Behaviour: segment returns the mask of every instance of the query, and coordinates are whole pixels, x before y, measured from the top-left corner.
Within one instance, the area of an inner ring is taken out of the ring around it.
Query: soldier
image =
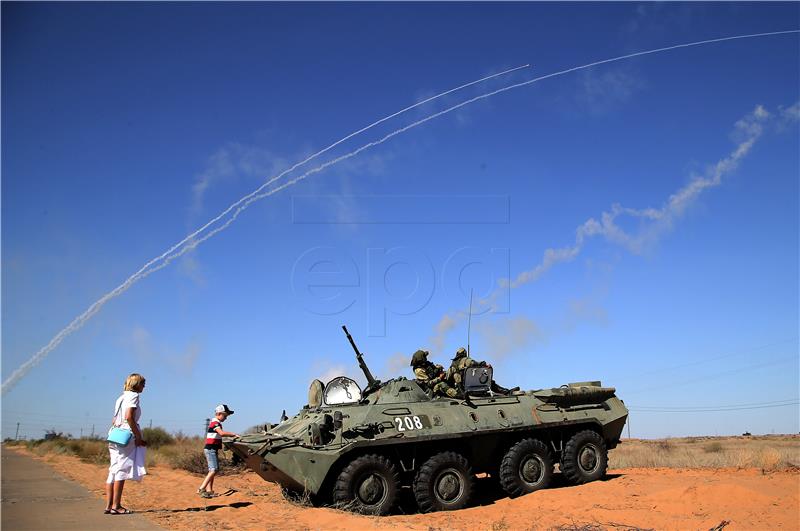
[[[465,348],[462,347],[457,350],[456,355],[453,359],[450,367],[447,373],[447,381],[454,387],[459,390],[463,389],[462,377],[463,371],[468,368],[475,367],[492,367],[484,361],[477,361],[469,357]],[[511,392],[518,391],[518,387],[511,389],[507,389],[497,384],[493,379],[490,387],[492,392],[502,394],[510,394]]]
[[[466,350],[462,347],[457,350],[457,351],[447,372],[447,379],[454,387],[459,388],[462,386],[462,378],[463,370],[472,367],[484,367],[488,365],[484,362],[478,362],[469,357]]]
[[[413,368],[417,383],[424,389],[435,396],[446,396],[452,398],[456,398],[459,394],[446,381],[446,374],[442,366],[431,362],[427,358],[429,352],[422,350],[417,350],[412,357],[411,364]]]

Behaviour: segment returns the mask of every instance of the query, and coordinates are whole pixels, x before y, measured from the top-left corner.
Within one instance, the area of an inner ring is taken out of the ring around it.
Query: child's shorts
[[[208,471],[219,471],[218,458],[218,449],[203,449],[208,463]]]

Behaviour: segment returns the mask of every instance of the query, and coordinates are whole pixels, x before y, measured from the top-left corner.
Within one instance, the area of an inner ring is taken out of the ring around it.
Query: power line
[[[22,418],[13,420],[3,419],[2,426],[4,430],[13,430],[18,421],[22,427],[34,427],[47,428],[60,427],[73,429],[77,429],[83,427],[89,428],[97,423],[91,422],[49,421],[36,419],[32,420]],[[158,426],[170,431],[175,431],[182,430],[184,431],[196,429],[195,423],[166,423]]]
[[[77,426],[84,425],[84,423],[72,422],[46,422],[28,421],[23,419],[18,422],[24,426],[48,426],[46,427],[55,426]],[[14,426],[17,421],[4,421],[2,426]]]
[[[659,386],[652,386],[644,387],[625,392],[626,395],[639,394],[639,393],[650,392],[657,389],[672,388],[698,382],[705,382],[709,380],[742,372],[757,369],[789,362],[797,363],[798,359],[797,355],[794,355],[771,360],[761,363],[753,364],[732,369],[700,376],[686,380],[678,381],[672,381]]]
[[[7,416],[32,417],[37,417],[37,420],[57,419],[74,420],[95,420],[104,419],[110,421],[112,416],[84,416],[62,415],[32,412],[10,411],[5,410],[2,415]]]
[[[649,370],[637,374],[634,376],[643,376],[651,374],[659,374],[676,369],[688,367],[737,356],[772,347],[785,344],[790,342],[796,344],[799,338],[789,338],[782,340],[757,346],[732,351],[709,358],[705,358],[681,364]]]
[[[46,413],[19,411],[14,411],[4,410],[2,415],[7,416],[20,417],[38,417],[33,420],[40,420],[49,421],[49,419],[63,419],[64,421],[75,422],[87,421],[92,422],[98,420],[102,420],[110,422],[111,416],[100,415],[86,416],[62,415]],[[188,418],[172,419],[153,418],[153,423],[183,423],[187,424],[191,423],[191,419],[187,417]],[[59,420],[53,420],[54,423]]]
[[[800,405],[799,401],[789,403],[757,406],[726,408],[687,409],[645,409],[629,408],[630,411],[654,413],[687,413],[710,412],[718,412],[735,411],[761,409],[771,408]]]
[[[791,399],[786,399],[762,402],[733,404],[710,406],[651,406],[637,405],[631,406],[632,408],[643,409],[698,409],[721,408],[727,408],[742,407],[757,406],[777,404],[789,402],[797,402],[800,398],[789,398]]]

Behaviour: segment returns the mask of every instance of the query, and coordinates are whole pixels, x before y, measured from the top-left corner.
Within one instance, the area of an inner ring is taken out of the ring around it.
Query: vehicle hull
[[[495,473],[504,452],[517,441],[530,437],[546,443],[558,460],[568,438],[584,429],[596,431],[609,449],[617,446],[629,412],[613,389],[600,386],[600,382],[583,382],[557,388],[457,400],[448,398],[429,398],[414,381],[399,379],[387,383],[359,403],[304,409],[294,417],[263,433],[224,442],[229,448],[263,479],[277,483],[289,490],[320,494],[334,479],[344,466],[358,456],[368,454],[383,455],[395,462],[400,470],[412,473],[425,458],[443,449],[457,451],[469,461],[473,471]],[[335,415],[341,415],[341,426],[337,428],[331,421]]]

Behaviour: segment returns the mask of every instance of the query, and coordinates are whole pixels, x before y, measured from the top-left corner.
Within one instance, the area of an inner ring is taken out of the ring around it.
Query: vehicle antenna
[[[467,354],[469,358],[470,352],[470,343],[471,321],[471,313],[473,293],[473,289],[471,287],[470,294],[469,312],[468,317],[468,326],[467,349]]]

